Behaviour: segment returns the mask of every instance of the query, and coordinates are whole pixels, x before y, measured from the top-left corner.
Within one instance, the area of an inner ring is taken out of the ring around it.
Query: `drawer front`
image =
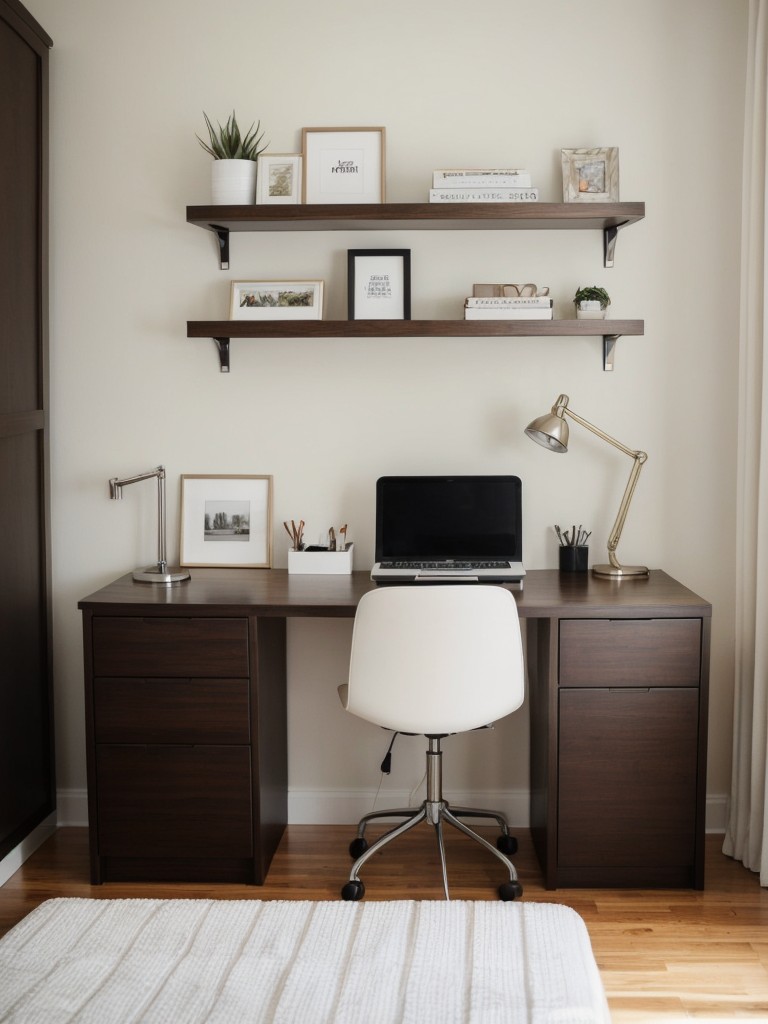
[[[95,737],[98,743],[211,744],[248,744],[250,740],[249,683],[247,679],[186,678],[182,679],[101,677],[95,679],[93,688]]]
[[[560,650],[559,681],[561,686],[590,687],[642,687],[655,686],[698,687],[700,679],[701,620],[697,619],[669,619],[583,620],[560,620]]]
[[[253,855],[252,826],[250,748],[237,746],[136,746],[101,744],[97,746],[98,846],[100,856],[125,857],[247,858]]]
[[[693,866],[695,845],[699,690],[667,688],[640,690],[605,689],[569,689],[560,691],[558,866],[563,867],[636,867],[638,881],[645,869]]]
[[[96,616],[93,620],[93,674],[97,677],[152,677],[173,678],[196,677],[242,678],[248,676],[248,624],[245,618],[158,618]]]

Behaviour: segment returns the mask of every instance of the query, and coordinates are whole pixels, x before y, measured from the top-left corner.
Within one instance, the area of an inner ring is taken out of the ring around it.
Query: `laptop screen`
[[[376,561],[387,559],[496,559],[522,562],[521,507],[521,480],[515,476],[390,476],[377,480],[376,503]]]

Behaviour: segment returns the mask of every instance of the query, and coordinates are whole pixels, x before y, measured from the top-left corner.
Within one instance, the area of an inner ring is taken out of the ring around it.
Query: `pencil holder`
[[[300,551],[288,550],[288,574],[330,575],[349,574],[353,571],[353,557],[354,543],[350,542],[344,549],[333,551],[322,550],[318,551]]]
[[[561,572],[586,572],[588,568],[588,546],[561,546],[559,549],[559,568]]]

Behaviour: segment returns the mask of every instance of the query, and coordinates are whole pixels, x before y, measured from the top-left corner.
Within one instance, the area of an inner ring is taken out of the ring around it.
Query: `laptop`
[[[525,571],[522,562],[521,480],[515,476],[386,476],[378,479],[376,487],[376,518],[375,561],[370,578],[377,583],[486,582],[522,584]]]

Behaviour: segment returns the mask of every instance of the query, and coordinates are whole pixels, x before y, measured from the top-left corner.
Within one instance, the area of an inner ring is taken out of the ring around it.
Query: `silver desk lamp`
[[[114,478],[109,479],[110,498],[117,500],[122,499],[122,487],[144,480],[156,478],[158,483],[158,555],[157,564],[133,572],[133,580],[167,585],[190,578],[190,573],[177,567],[168,567],[166,559],[166,517],[165,494],[165,470],[162,465],[153,470],[122,479]]]
[[[573,412],[568,406],[569,396],[561,394],[549,413],[532,421],[524,431],[530,438],[551,451],[562,453],[567,451],[569,435],[569,425],[565,419],[566,415],[631,458],[633,463],[629,478],[608,543],[609,564],[594,565],[592,571],[594,575],[614,579],[647,577],[650,571],[644,566],[624,566],[617,560],[616,551],[633,494],[643,465],[648,460],[645,452],[632,450],[600,429]]]

